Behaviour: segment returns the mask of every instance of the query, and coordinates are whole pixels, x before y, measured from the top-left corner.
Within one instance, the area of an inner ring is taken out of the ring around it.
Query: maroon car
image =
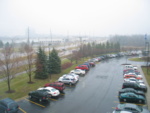
[[[54,82],[52,83],[48,83],[43,86],[46,87],[52,87],[59,90],[61,92],[63,92],[65,88],[65,87],[64,83],[58,82]]]

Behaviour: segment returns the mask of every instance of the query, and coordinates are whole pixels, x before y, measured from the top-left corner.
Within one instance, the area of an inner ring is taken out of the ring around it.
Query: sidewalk
[[[141,75],[143,75],[143,80],[145,84],[147,87],[147,91],[146,96],[148,108],[150,111],[150,87],[147,82],[143,72],[140,65],[139,67],[138,65],[139,72],[140,70]]]

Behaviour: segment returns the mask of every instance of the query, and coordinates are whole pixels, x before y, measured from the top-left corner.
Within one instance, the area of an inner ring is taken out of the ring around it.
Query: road
[[[96,67],[91,68],[89,72],[84,76],[80,78],[79,82],[74,86],[70,87],[66,85],[65,94],[61,94],[61,96],[57,99],[50,99],[50,103],[40,103],[37,101],[31,101],[27,98],[21,99],[23,100],[18,101],[18,103],[22,111],[19,111],[19,113],[23,112],[26,113],[112,113],[113,109],[116,107],[119,102],[118,97],[118,90],[122,88],[123,78],[123,68],[122,64],[126,62],[126,58],[124,57],[122,58],[118,58],[120,59],[114,58],[110,59],[97,63]],[[144,65],[144,63],[141,63],[128,61],[128,63],[130,63],[134,65]]]

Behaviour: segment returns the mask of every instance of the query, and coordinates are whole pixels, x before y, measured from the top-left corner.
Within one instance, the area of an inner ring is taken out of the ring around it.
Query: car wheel
[[[70,81],[69,85],[71,86],[72,84]]]
[[[53,96],[50,94],[49,97],[50,98]]]
[[[123,99],[124,102],[126,102],[126,99]]]
[[[32,99],[32,96],[30,94],[29,99]]]
[[[42,99],[39,99],[39,102],[42,102]]]
[[[142,103],[142,100],[139,100],[139,103]]]

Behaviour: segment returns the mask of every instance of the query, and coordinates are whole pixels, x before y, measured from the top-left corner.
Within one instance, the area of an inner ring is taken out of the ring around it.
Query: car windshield
[[[10,105],[9,103],[9,107],[8,105],[9,109],[13,109],[19,106],[15,103],[11,103]]]
[[[52,92],[58,91],[55,89],[51,89]]]
[[[136,108],[128,107],[127,106],[124,110],[135,112],[142,112],[142,108],[138,106]]]

